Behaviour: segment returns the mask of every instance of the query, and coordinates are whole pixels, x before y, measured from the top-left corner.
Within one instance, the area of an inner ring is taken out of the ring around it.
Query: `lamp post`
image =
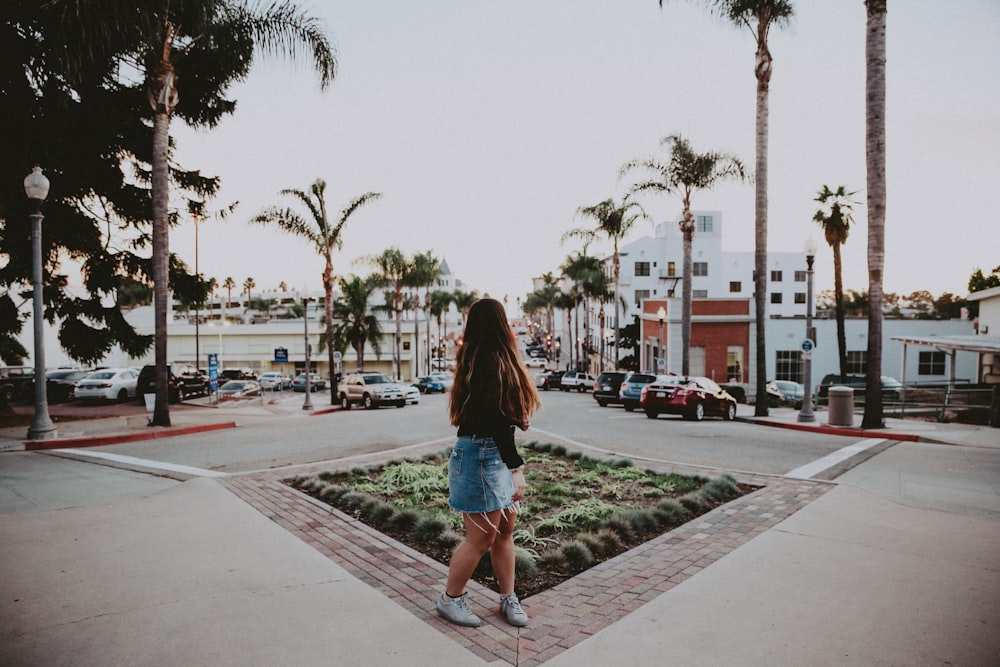
[[[807,264],[807,289],[806,312],[806,340],[803,344],[803,402],[797,420],[801,422],[815,422],[815,417],[813,410],[811,391],[811,367],[812,349],[815,343],[815,337],[812,325],[813,305],[813,266],[818,244],[810,237],[805,243],[804,248]]]
[[[309,336],[308,331],[308,304],[309,300],[306,294],[303,299],[303,313],[304,325],[305,347],[305,365],[304,369],[305,383],[305,397],[302,410],[312,410],[313,406],[311,402],[310,350]]]
[[[657,373],[660,368],[660,359],[662,359],[664,344],[663,338],[664,326],[666,318],[666,311],[664,307],[660,306],[657,311],[657,316],[659,323],[659,331],[658,350],[656,368]],[[665,362],[663,366],[665,372],[666,367]]]
[[[33,312],[35,415],[27,434],[28,440],[46,440],[58,437],[57,427],[52,421],[48,411],[44,348],[42,279],[43,275],[42,252],[42,205],[48,194],[50,184],[38,165],[32,171],[24,180],[25,193],[34,206],[34,210],[30,215],[32,226],[33,274]]]

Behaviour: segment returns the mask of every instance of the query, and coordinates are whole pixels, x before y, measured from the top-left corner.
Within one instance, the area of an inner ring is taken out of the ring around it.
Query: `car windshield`
[[[231,381],[225,383],[222,387],[223,390],[236,390],[241,389],[245,386],[245,382]]]
[[[656,376],[645,374],[636,373],[632,375],[627,379],[627,383],[650,383],[656,381]]]
[[[366,384],[384,384],[391,383],[392,380],[386,376],[381,374],[377,374],[375,375],[365,375],[364,380]]]
[[[88,379],[108,379],[112,378],[116,375],[116,371],[99,371],[92,373],[88,376]]]

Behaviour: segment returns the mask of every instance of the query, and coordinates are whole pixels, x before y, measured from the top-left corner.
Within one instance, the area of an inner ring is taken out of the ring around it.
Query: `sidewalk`
[[[493,615],[494,594],[470,585],[470,603],[487,621],[480,629],[461,629],[445,624],[432,611],[446,569],[279,484],[282,471],[175,483],[155,493],[66,510],[0,515],[0,627],[0,663],[7,665],[73,664],[214,665],[601,665],[874,665],[996,665],[1000,656],[1000,514],[985,518],[903,505],[846,477],[836,483],[762,476],[764,488],[545,593],[523,601],[533,621],[519,632]],[[952,443],[934,451],[958,461],[971,446],[994,466],[978,473],[997,482],[1000,431],[947,424],[889,424],[862,437],[917,436],[895,447],[886,478],[918,477],[925,465],[925,443]],[[219,416],[246,424],[271,413],[218,414],[208,410],[178,410],[171,413],[176,424],[218,423]],[[6,472],[41,455],[14,451],[0,454]],[[798,428],[794,410],[772,410],[766,424]],[[973,493],[958,477],[948,493]],[[123,432],[141,432],[146,426],[126,425]],[[96,436],[97,425],[81,431]]]

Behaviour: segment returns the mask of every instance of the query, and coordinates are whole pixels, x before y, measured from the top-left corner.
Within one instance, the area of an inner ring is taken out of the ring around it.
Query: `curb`
[[[155,439],[185,435],[237,427],[235,422],[218,423],[181,427],[167,427],[160,430],[97,436],[89,436],[41,441],[24,441],[25,451],[89,447]]]
[[[885,429],[866,429],[851,427],[844,427],[828,425],[811,425],[807,423],[792,423],[775,421],[764,418],[737,418],[738,421],[793,430],[821,433],[832,435],[839,435],[859,437],[876,438],[913,442],[922,441],[934,442],[925,437],[910,433],[900,433]]]

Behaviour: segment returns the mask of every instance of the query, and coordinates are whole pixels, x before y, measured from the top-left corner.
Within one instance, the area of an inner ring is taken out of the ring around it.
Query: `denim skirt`
[[[506,509],[515,503],[511,498],[514,490],[512,475],[500,455],[497,447],[491,437],[482,438],[467,436],[459,436],[449,460],[449,487],[450,491],[449,504],[452,509],[465,513],[482,513]]]

